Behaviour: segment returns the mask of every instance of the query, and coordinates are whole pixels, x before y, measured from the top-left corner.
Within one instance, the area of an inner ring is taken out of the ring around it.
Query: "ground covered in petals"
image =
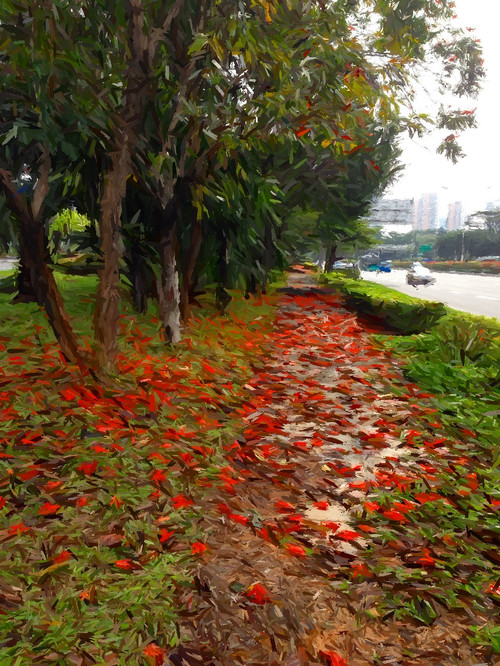
[[[178,353],[167,357],[150,329],[131,316],[122,318],[127,344],[121,359],[122,381],[115,387],[96,386],[62,364],[53,344],[40,339],[41,323],[13,342],[2,329],[0,493],[1,519],[0,645],[7,664],[246,664],[361,666],[370,664],[468,666],[498,663],[499,639],[494,619],[499,603],[498,512],[500,505],[494,459],[495,437],[488,414],[479,424],[440,409],[432,392],[414,383],[392,352],[381,344],[378,326],[358,320],[331,290],[317,287],[307,271],[295,271],[277,299],[236,303],[225,318],[201,317],[193,320]]]
[[[478,456],[476,434],[448,421],[443,425],[429,395],[405,379],[394,357],[372,343],[369,333],[379,332],[344,309],[337,295],[315,288],[310,277],[295,274],[282,297],[270,346],[273,351],[265,367],[249,384],[251,395],[241,414],[247,426],[228,454],[237,484],[211,496],[203,513],[210,551],[198,568],[195,593],[181,599],[189,610],[185,640],[170,663],[333,664],[359,666],[370,664],[467,664],[494,663],[494,624],[498,571],[493,528],[499,505],[485,459]]]

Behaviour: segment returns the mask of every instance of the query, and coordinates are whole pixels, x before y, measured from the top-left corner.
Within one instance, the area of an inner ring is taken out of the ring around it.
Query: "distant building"
[[[498,198],[497,200],[491,201],[486,204],[486,208],[485,208],[487,211],[500,210],[500,201]]]
[[[382,227],[382,234],[397,233],[406,233],[412,230],[413,215],[414,203],[414,199],[379,199],[372,207],[367,221],[373,226]]]
[[[461,202],[454,202],[449,205],[448,210],[448,214],[446,222],[446,229],[450,231],[462,228],[463,224],[463,210]]]
[[[425,193],[415,203],[413,214],[413,229],[423,230],[438,229],[438,195],[435,193]]]

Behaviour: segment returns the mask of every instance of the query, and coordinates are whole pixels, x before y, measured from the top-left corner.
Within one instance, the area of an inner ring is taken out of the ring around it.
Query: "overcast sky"
[[[478,128],[465,131],[459,139],[466,156],[455,165],[435,151],[444,133],[420,139],[405,140],[402,160],[407,166],[397,183],[386,193],[385,197],[414,198],[425,192],[436,192],[440,197],[440,215],[446,215],[448,202],[463,201],[466,214],[482,208],[487,201],[500,199],[500,0],[455,0],[459,22],[462,26],[475,28],[475,37],[481,40],[486,71],[483,89],[478,99],[471,102],[465,99],[459,101],[460,108],[468,109],[477,107],[476,115]]]

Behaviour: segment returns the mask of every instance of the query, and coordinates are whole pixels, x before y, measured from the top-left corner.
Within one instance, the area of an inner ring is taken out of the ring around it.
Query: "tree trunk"
[[[182,275],[182,280],[180,298],[180,312],[183,323],[189,319],[189,310],[190,296],[194,290],[193,279],[194,271],[201,247],[202,237],[202,223],[201,219],[196,219],[193,226],[187,256],[184,263]]]
[[[19,262],[16,279],[17,289],[17,294],[14,299],[14,302],[26,303],[33,302],[38,302],[36,291],[36,283],[31,282],[33,273],[29,266],[30,262],[29,253],[24,240],[24,234],[21,233],[19,249]]]
[[[158,287],[158,297],[160,317],[164,339],[167,344],[175,344],[181,340],[180,308],[180,300],[179,281],[176,260],[176,223],[171,220],[164,219],[160,234],[159,251],[161,266],[161,275]]]
[[[27,205],[24,199],[19,195],[9,173],[0,169],[0,185],[6,197],[9,207],[18,220],[21,238],[22,256],[22,268],[20,274],[32,290],[39,305],[44,308],[63,355],[67,361],[77,363],[84,368],[88,360],[84,351],[80,348],[69,318],[65,310],[63,301],[52,271],[48,265],[49,252],[42,217],[44,201],[49,189],[48,179],[51,167],[50,156],[47,151],[43,151],[39,177],[31,204]]]
[[[23,237],[27,234],[31,241],[29,249],[25,256],[27,263],[26,268],[30,275],[30,283],[35,285],[36,299],[39,305],[45,309],[51,325],[66,360],[84,365],[86,360],[84,352],[79,346],[69,318],[65,310],[61,295],[51,270],[47,263],[48,253],[43,224],[29,220],[24,220],[21,225]]]
[[[155,275],[148,262],[147,251],[142,239],[136,237],[129,239],[130,246],[127,253],[127,275],[131,285],[131,291],[132,299],[135,311],[141,314],[147,313],[148,297],[153,297],[155,291],[154,287]]]
[[[327,257],[325,266],[325,270],[326,272],[330,272],[333,268],[334,265],[337,260],[337,256],[336,254],[337,248],[337,244],[332,244],[334,245],[331,245],[329,250],[327,253]]]
[[[100,347],[98,355],[99,367],[110,371],[114,365],[114,359],[118,351],[117,339],[119,326],[119,271],[122,254],[121,227],[122,204],[126,191],[126,183],[130,166],[130,158],[128,138],[127,132],[117,133],[117,144],[121,147],[111,155],[111,163],[105,178],[101,207],[100,231],[101,235],[101,244],[104,260],[104,264],[100,271],[100,279],[97,291],[94,319],[94,325],[95,337]]]
[[[264,237],[264,245],[261,262],[264,272],[260,284],[262,293],[266,294],[267,283],[269,275],[275,260],[275,249],[273,241],[272,230],[271,224],[268,221],[265,226]]]
[[[245,299],[248,299],[251,293],[254,297],[257,293],[257,282],[256,277],[254,273],[252,273],[246,281]]]
[[[231,296],[227,291],[229,271],[229,254],[228,241],[223,229],[220,224],[217,231],[218,239],[218,253],[217,264],[219,281],[216,288],[215,300],[218,311],[223,315],[232,298]]]

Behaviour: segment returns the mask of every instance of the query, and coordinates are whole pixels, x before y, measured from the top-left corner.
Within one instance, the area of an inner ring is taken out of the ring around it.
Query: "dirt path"
[[[390,475],[407,447],[396,434],[418,408],[410,399],[415,387],[408,386],[385,353],[374,349],[356,317],[342,308],[336,296],[316,287],[308,274],[292,273],[279,307],[270,356],[265,370],[256,375],[248,387],[252,397],[243,410],[244,435],[228,453],[228,467],[223,471],[224,490],[209,497],[202,522],[209,550],[201,556],[196,578],[197,589],[180,600],[186,610],[181,613],[183,644],[167,659],[167,664],[259,665],[276,664],[300,665],[320,663],[336,666],[364,666],[370,664],[467,666],[480,665],[454,616],[445,613],[430,627],[379,617],[380,580],[362,576],[367,569],[361,555],[370,545],[370,527],[358,527],[368,481]],[[405,394],[397,397],[386,389],[389,381],[400,384]]]

